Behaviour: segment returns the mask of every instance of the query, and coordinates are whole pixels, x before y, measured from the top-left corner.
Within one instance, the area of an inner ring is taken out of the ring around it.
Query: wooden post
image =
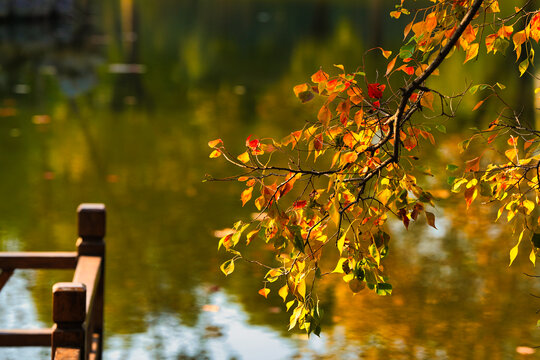
[[[103,339],[103,319],[104,297],[105,265],[105,245],[104,238],[106,231],[106,210],[104,204],[87,204],[80,204],[77,210],[78,214],[78,232],[79,238],[77,242],[78,252],[79,256],[98,256],[102,258],[101,269],[101,276],[96,291],[95,299],[91,313],[92,318],[88,320],[92,325],[91,333],[87,334],[89,342],[97,340],[97,347],[96,360],[102,359]]]
[[[77,283],[58,283],[53,286],[53,320],[54,322],[52,336],[52,359],[54,360],[57,348],[65,348],[80,349],[80,360],[85,359],[85,330],[83,326],[86,316],[86,288],[83,284]]]

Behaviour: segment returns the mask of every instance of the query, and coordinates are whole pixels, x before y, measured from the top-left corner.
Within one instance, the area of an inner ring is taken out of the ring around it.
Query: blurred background
[[[235,273],[226,279],[218,268],[227,256],[218,250],[214,230],[230,227],[235,220],[248,218],[255,208],[241,207],[242,183],[202,183],[206,173],[221,177],[235,173],[224,161],[209,159],[207,141],[221,137],[232,151],[240,152],[248,135],[281,138],[315,117],[318,102],[301,105],[292,92],[293,86],[308,80],[321,66],[330,73],[336,63],[352,71],[365,61],[370,82],[383,82],[386,60],[375,54],[363,58],[365,50],[378,46],[395,51],[400,46],[403,25],[411,19],[392,20],[388,15],[394,2],[346,0],[96,0],[73,16],[39,20],[3,20],[0,25],[0,251],[75,250],[77,205],[82,202],[104,202],[108,210],[105,359],[501,359],[526,358],[518,348],[540,346],[536,312],[540,306],[540,281],[522,274],[535,274],[524,249],[512,267],[508,268],[508,251],[515,243],[506,227],[493,224],[493,210],[480,206],[467,211],[462,197],[450,197],[445,165],[471,159],[479,148],[461,155],[456,144],[473,133],[470,127],[481,127],[494,119],[490,110],[468,111],[481,94],[467,97],[456,118],[444,121],[448,133],[436,133],[437,148],[423,142],[413,155],[421,157],[418,167],[425,175],[418,179],[434,190],[438,231],[427,227],[422,219],[405,231],[395,218],[389,224],[393,237],[385,267],[395,288],[392,297],[380,297],[363,291],[354,297],[340,277],[328,279],[319,294],[326,314],[320,339],[287,329],[288,315],[277,295],[266,300],[258,294],[264,270],[246,263],[237,264]],[[59,281],[70,281],[70,271],[17,271],[0,294],[0,328],[51,327],[51,285]],[[463,54],[455,54],[441,69],[442,76],[430,83],[451,93],[465,90],[470,81],[505,83],[507,100],[518,105],[529,122],[535,124],[533,82],[517,79],[517,70],[502,71],[513,61],[500,56],[473,62],[463,72]],[[0,359],[36,359],[51,356],[48,348],[0,348]],[[262,244],[253,244],[252,256],[268,257]],[[433,125],[436,119],[419,119]]]

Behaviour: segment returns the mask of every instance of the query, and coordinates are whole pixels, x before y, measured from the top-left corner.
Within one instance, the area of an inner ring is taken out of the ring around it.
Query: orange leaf
[[[516,53],[516,61],[520,59],[521,53],[521,45],[527,41],[527,35],[525,31],[526,30],[524,30],[514,34],[513,39],[514,46],[514,50]]]
[[[479,171],[480,157],[477,157],[473,159],[465,162],[465,172],[468,172],[473,171],[471,172]]]
[[[263,288],[259,290],[258,293],[266,298],[267,298],[268,294],[270,293],[270,289],[266,288]]]
[[[222,139],[214,139],[216,140],[209,141],[208,144],[209,147],[214,148],[219,144],[223,144],[223,143]]]
[[[394,67],[397,59],[397,56],[396,56],[388,63],[387,68],[385,75],[386,76],[388,76]]]
[[[484,102],[486,100],[482,100],[480,101],[476,104],[472,110],[473,111],[477,110]]]
[[[433,107],[434,96],[432,92],[427,92],[425,93],[424,93],[420,101],[420,104],[423,106],[428,108],[433,111],[434,110]]]
[[[341,159],[341,163],[343,164],[352,163],[356,161],[358,157],[357,153],[353,151],[351,152],[349,152],[342,155]]]
[[[411,22],[407,25],[406,26],[404,29],[404,39],[406,38],[410,31],[412,27],[414,21],[412,22]]]
[[[312,82],[317,83],[321,83],[326,81],[329,77],[329,75],[321,70],[320,70],[311,76],[311,78]]]
[[[476,197],[478,192],[476,186],[472,186],[474,187],[468,188],[466,189],[464,194],[467,206],[467,210]]]
[[[304,92],[309,90],[309,85],[306,83],[302,84],[301,84],[294,86],[293,90],[296,96],[298,97],[300,93]]]
[[[386,51],[382,48],[380,47],[377,49],[380,49],[384,57],[388,59],[391,56],[392,52],[393,51]]]
[[[241,194],[242,206],[243,206],[251,199],[252,195],[253,187],[248,187],[248,188],[244,190]]]
[[[328,125],[332,117],[332,115],[330,111],[326,105],[325,105],[321,107],[317,116],[318,120],[325,126],[329,126]]]
[[[512,146],[516,146],[517,144],[517,138],[513,136],[510,136],[508,140],[507,141],[508,145]]]

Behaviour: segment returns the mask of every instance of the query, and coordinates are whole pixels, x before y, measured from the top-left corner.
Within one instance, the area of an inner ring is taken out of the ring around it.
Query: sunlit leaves
[[[243,206],[258,210],[248,223],[238,222],[220,240],[219,245],[235,256],[220,267],[227,276],[242,256],[237,249],[242,238],[248,245],[257,239],[273,255],[251,261],[269,268],[259,293],[266,298],[270,293],[269,283],[279,282],[273,285],[290,314],[289,327],[318,333],[321,314],[317,300],[317,283],[327,276],[338,272],[353,294],[366,288],[380,295],[390,295],[392,290],[383,265],[389,249],[388,219],[397,219],[408,229],[419,224],[437,229],[434,197],[421,186],[437,181],[415,180],[418,173],[433,176],[435,171],[422,162],[421,151],[431,151],[436,144],[434,130],[446,135],[446,126],[439,120],[451,118],[464,97],[476,106],[465,108],[470,112],[482,108],[490,124],[457,146],[467,161],[446,167],[452,192],[463,194],[468,210],[479,197],[477,204],[499,202],[497,218],[505,219],[518,228],[524,224],[534,232],[539,227],[537,210],[540,155],[535,133],[507,126],[519,113],[512,110],[501,94],[502,83],[472,85],[461,94],[448,96],[436,83],[424,78],[438,73],[441,54],[464,53],[466,66],[483,53],[504,52],[511,42],[517,56],[519,73],[524,76],[535,62],[530,40],[540,41],[540,14],[525,12],[511,20],[503,15],[494,22],[478,15],[471,23],[461,21],[473,1],[434,2],[417,13],[403,31],[406,38],[395,55],[382,48],[371,49],[381,61],[379,50],[386,59],[379,69],[368,69],[363,65],[350,72],[339,63],[326,71],[319,69],[306,82],[293,88],[295,96],[303,103],[313,100],[316,109],[311,115],[287,120],[299,127],[280,140],[248,136],[242,154],[230,154],[219,138],[210,142],[211,157],[218,157],[236,166],[241,173],[225,179],[246,182],[239,195]],[[496,0],[481,6],[480,14],[499,14],[501,10]],[[390,15],[396,18],[408,14],[401,2]],[[535,264],[539,242],[533,235],[533,250],[528,258]],[[510,252],[510,263],[516,258],[523,233]],[[480,140],[487,146],[474,155],[463,154],[470,148],[478,149]],[[328,254],[339,255],[339,260],[327,260]],[[491,110],[495,103],[503,104],[502,109]],[[464,30],[459,40],[454,36],[458,31]],[[505,145],[503,138],[514,135]],[[496,158],[501,164],[490,164]]]
[[[249,187],[243,191],[241,195],[242,206],[243,206],[251,199],[253,190],[253,187]]]
[[[234,262],[232,259],[223,263],[220,267],[221,271],[227,276],[231,274],[234,270],[235,269]]]
[[[510,262],[509,265],[510,267],[517,256],[519,251],[519,246],[523,237],[525,230],[524,230],[520,233],[517,244],[511,249],[509,254],[510,258]]]
[[[269,293],[270,293],[270,289],[267,288],[263,288],[258,291],[258,292],[260,295],[265,297],[266,299]]]

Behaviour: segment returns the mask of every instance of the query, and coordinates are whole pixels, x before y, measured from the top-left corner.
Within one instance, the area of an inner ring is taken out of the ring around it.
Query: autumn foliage
[[[480,142],[487,148],[484,153],[467,161],[460,167],[449,165],[449,171],[462,173],[451,178],[451,191],[463,194],[467,206],[480,197],[499,206],[498,216],[516,224],[517,243],[510,251],[510,263],[516,258],[521,242],[529,242],[530,259],[534,265],[540,241],[540,235],[534,235],[540,219],[536,219],[536,209],[539,202],[540,154],[538,148],[538,131],[527,126],[501,95],[506,86],[499,84],[476,84],[459,96],[446,96],[443,89],[431,88],[429,78],[438,75],[440,65],[450,56],[463,58],[464,64],[478,57],[511,51],[516,54],[517,77],[529,73],[534,61],[534,47],[540,39],[540,12],[516,1],[500,4],[495,0],[431,0],[426,8],[415,8],[421,2],[400,0],[389,16],[410,19],[404,30],[402,47],[393,51],[377,48],[368,50],[387,63],[384,77],[363,67],[350,71],[341,65],[316,71],[307,82],[294,87],[294,93],[300,102],[320,101],[321,106],[311,120],[282,139],[247,137],[243,154],[231,154],[220,139],[209,141],[212,158],[221,157],[238,168],[240,173],[229,178],[246,184],[240,195],[242,206],[255,206],[259,214],[254,219],[237,221],[230,232],[219,240],[219,245],[232,255],[220,268],[227,275],[232,273],[238,260],[247,260],[268,268],[259,295],[271,297],[268,283],[279,283],[278,293],[291,313],[289,327],[319,334],[321,314],[316,291],[318,282],[331,275],[340,275],[354,294],[366,288],[380,295],[392,294],[391,280],[385,275],[383,261],[392,247],[387,222],[396,218],[407,228],[421,217],[428,226],[436,228],[433,194],[421,186],[409,155],[422,141],[428,146],[437,146],[432,131],[446,132],[441,120],[455,116],[452,105],[458,98],[477,93],[486,94],[470,111],[476,111],[489,99],[499,109],[491,124],[459,145],[464,153],[472,142]],[[260,240],[271,245],[275,252],[272,263],[265,264],[258,259],[245,259],[241,247]],[[435,119],[435,126],[428,126],[422,120],[426,114]],[[506,148],[495,147],[498,138],[504,138]],[[504,154],[505,160],[489,155],[488,151]]]

